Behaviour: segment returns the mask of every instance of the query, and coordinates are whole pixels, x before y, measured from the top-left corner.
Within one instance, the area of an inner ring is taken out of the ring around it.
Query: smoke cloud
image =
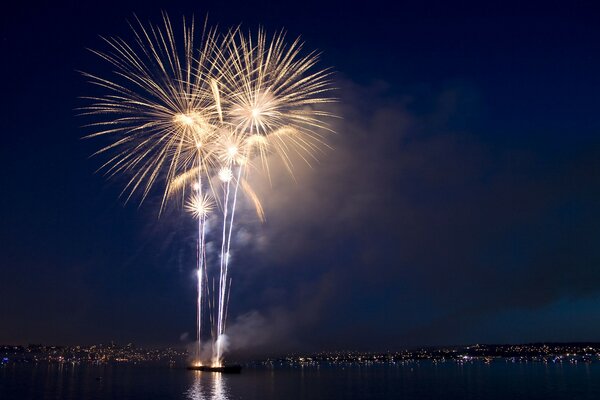
[[[238,238],[245,246],[235,272],[231,306],[235,321],[228,329],[232,352],[271,352],[321,348],[390,347],[487,339],[477,337],[478,326],[488,324],[507,310],[524,310],[551,307],[566,296],[582,297],[597,296],[600,285],[600,272],[596,267],[600,254],[591,240],[600,230],[592,222],[599,213],[593,205],[600,197],[597,190],[599,180],[598,143],[576,144],[560,155],[550,142],[542,146],[518,138],[519,132],[509,133],[514,142],[480,131],[487,127],[479,125],[480,97],[470,85],[459,84],[440,89],[435,101],[423,105],[418,98],[388,98],[386,84],[363,86],[341,81],[341,101],[335,108],[341,119],[334,121],[336,133],[327,137],[332,149],[326,149],[311,166],[296,158],[293,178],[278,160],[272,160],[269,179],[255,173],[251,182],[262,202],[266,215],[265,224],[246,223]],[[554,223],[570,217],[569,234],[553,231]]]

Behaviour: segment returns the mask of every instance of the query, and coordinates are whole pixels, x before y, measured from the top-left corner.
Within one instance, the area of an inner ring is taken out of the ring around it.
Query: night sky
[[[334,66],[338,119],[327,149],[311,169],[298,162],[294,180],[274,161],[272,183],[258,177],[253,181],[268,218],[262,225],[242,206],[232,269],[233,283],[228,327],[235,351],[254,353],[332,349],[386,350],[418,345],[507,342],[600,340],[600,28],[597,11],[574,1],[476,6],[465,2],[394,3],[370,1],[358,6],[320,2],[191,2],[111,2],[2,5],[0,29],[1,53],[0,292],[0,343],[82,344],[112,341],[150,345],[185,345],[195,333],[194,222],[174,206],[158,218],[160,192],[141,205],[119,197],[125,179],[108,180],[96,171],[103,159],[89,157],[102,143],[83,139],[85,119],[76,115],[92,88],[77,71],[108,73],[110,69],[85,48],[103,48],[99,35],[131,37],[127,21],[136,16],[158,23],[163,9],[177,22],[182,15],[205,18],[225,28],[240,23],[246,28],[286,29],[290,37],[302,35],[308,48],[322,50],[321,67]]]

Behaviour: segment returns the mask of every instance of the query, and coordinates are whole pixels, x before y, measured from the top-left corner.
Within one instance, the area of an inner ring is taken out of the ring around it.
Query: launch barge
[[[215,372],[222,373],[237,374],[241,373],[241,369],[242,369],[241,365],[228,365],[217,367],[203,365],[197,366],[191,365],[187,367],[188,370],[192,370],[208,372]]]

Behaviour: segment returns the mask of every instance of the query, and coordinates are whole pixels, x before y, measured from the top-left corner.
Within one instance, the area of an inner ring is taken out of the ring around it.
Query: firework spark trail
[[[198,220],[198,252],[197,256],[198,270],[198,291],[197,314],[197,358],[200,363],[201,357],[201,351],[202,345],[201,341],[202,329],[202,307],[203,277],[204,273],[203,272],[205,258],[205,224],[206,216],[202,215]],[[200,196],[202,196],[202,176],[199,170],[198,177],[198,191]]]
[[[227,269],[230,258],[230,249],[233,225],[236,207],[238,191],[240,184],[243,167],[241,164],[238,168],[238,173],[235,187],[234,192],[232,208],[229,228],[227,241],[226,256],[227,254],[225,264]]]
[[[221,281],[219,297],[218,334],[218,338],[224,334],[228,304],[229,294],[225,294],[230,292],[227,289],[227,281],[230,257],[230,249],[237,199],[238,189],[240,184],[243,166],[239,165],[238,171],[231,208],[231,215],[229,221],[229,227],[226,232],[227,220],[227,213],[224,213],[223,235],[221,253]],[[222,358],[222,341],[217,341],[216,364],[220,366]],[[225,207],[227,207],[230,194],[229,182],[227,182],[227,190],[225,203]]]
[[[214,355],[215,351],[216,335],[216,329],[214,316],[214,312],[212,312],[210,316],[211,324],[211,336],[212,340],[211,345],[211,355]],[[215,289],[215,279],[213,276],[212,283],[212,304],[213,310],[215,307],[215,299],[214,297],[216,292]]]
[[[202,322],[203,312],[202,314],[203,306],[202,308],[203,300],[204,277],[205,261],[205,219],[203,218],[199,228],[201,232],[201,248],[200,253],[198,256],[200,259],[198,271],[198,305],[197,303],[198,311],[197,333],[198,349],[198,361],[201,357],[202,341]]]
[[[223,330],[224,329],[225,329],[227,319],[228,311],[229,300],[231,292],[232,280],[230,277],[229,282],[227,294],[227,299],[225,305],[225,321]]]
[[[223,224],[221,248],[219,285],[218,302],[217,331],[216,352],[214,356],[213,364],[216,366],[220,366],[222,357],[222,350],[223,320],[225,293],[227,270],[227,260],[228,256],[225,252],[227,232],[227,223],[230,192],[230,179],[223,183],[224,189]]]
[[[186,205],[187,210],[191,212],[193,216],[198,218],[197,257],[197,353],[197,364],[201,365],[202,335],[203,303],[205,296],[203,295],[204,279],[206,272],[206,218],[212,207],[210,200],[203,192],[202,170],[198,167],[197,180],[194,186],[196,193],[188,202]]]

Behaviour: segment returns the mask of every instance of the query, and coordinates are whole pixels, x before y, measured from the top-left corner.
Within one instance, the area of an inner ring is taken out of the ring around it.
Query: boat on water
[[[192,370],[210,372],[226,373],[239,374],[242,368],[241,365],[227,365],[216,367],[204,365],[191,365],[187,367],[188,370]]]

